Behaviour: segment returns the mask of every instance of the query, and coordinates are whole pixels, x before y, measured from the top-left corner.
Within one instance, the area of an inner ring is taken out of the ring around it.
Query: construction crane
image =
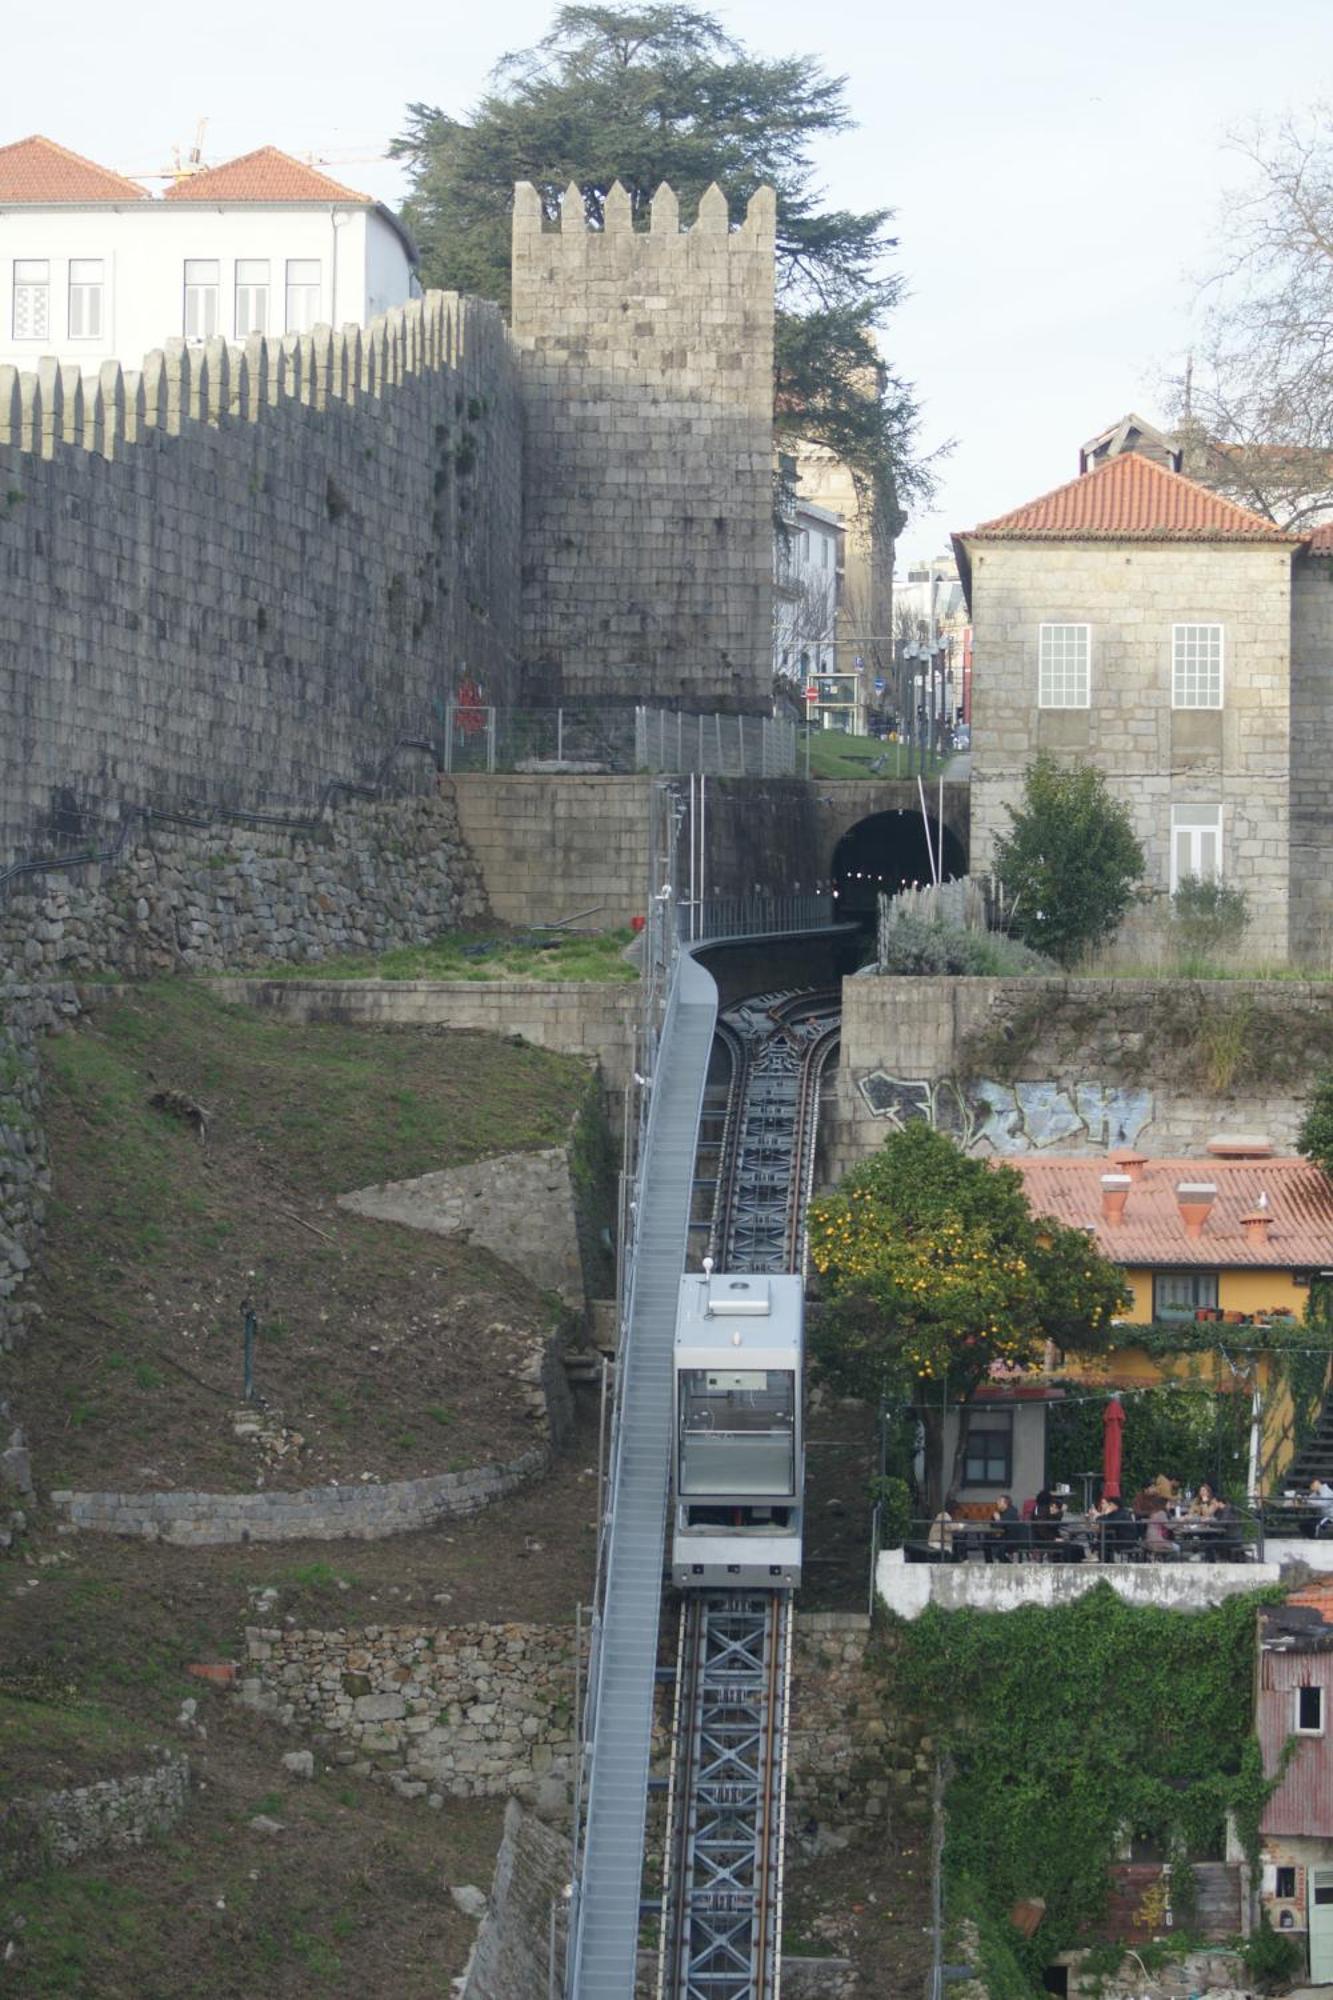
[[[171,165],[144,170],[121,169],[126,178],[137,180],[164,180],[177,183],[205,169],[209,164],[203,157],[204,136],[209,122],[207,115],[198,119],[193,143],[182,157],[182,147],[179,143],[172,146],[172,160]]]

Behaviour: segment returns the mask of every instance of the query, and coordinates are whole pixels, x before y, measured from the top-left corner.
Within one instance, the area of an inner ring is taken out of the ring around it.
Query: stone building
[[[1327,954],[1333,919],[1333,887],[1324,779],[1333,742],[1328,676],[1333,666],[1333,591],[1328,562],[1333,535],[1289,532],[1208,490],[1133,448],[1112,451],[1073,482],[953,538],[974,626],[972,861],[984,871],[1021,795],[1024,770],[1039,750],[1095,765],[1129,808],[1145,852],[1151,909],[1132,914],[1125,935],[1136,948],[1168,915],[1170,897],[1184,877],[1222,877],[1246,890],[1251,912],[1244,954],[1258,961]]]

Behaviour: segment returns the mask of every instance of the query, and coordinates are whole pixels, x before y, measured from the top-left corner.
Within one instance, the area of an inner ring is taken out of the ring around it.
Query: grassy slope
[[[515,1327],[543,1324],[550,1309],[515,1272],[470,1246],[350,1216],[332,1205],[336,1192],[562,1139],[588,1079],[582,1062],[477,1034],[371,1032],[323,1024],[299,1028],[220,1003],[201,985],[151,987],[99,1009],[90,1024],[47,1045],[48,1118],[56,1173],[41,1298],[48,1318],[14,1368],[11,1390],[47,1484],[253,1488],[261,1468],[270,1484],[300,1485],[364,1474],[403,1478],[510,1455],[531,1438],[511,1376]],[[240,1388],[241,1300],[251,1296],[258,1310],[257,1388],[304,1441],[300,1454],[266,1469],[231,1427]],[[162,1087],[185,1093],[209,1114],[205,1145],[186,1123],[147,1102]]]
[[[388,980],[461,980],[483,982],[514,978],[550,982],[624,983],[637,981],[637,969],[623,956],[634,935],[626,928],[592,935],[494,931],[446,934],[425,946],[405,946],[376,957],[352,956],[295,964],[286,963],[265,969],[263,977],[341,979],[373,977]]]

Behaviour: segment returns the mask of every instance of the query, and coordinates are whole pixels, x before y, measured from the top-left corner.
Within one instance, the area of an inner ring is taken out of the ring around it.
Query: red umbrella
[[[1118,1396],[1112,1396],[1106,1404],[1103,1415],[1104,1433],[1103,1456],[1103,1492],[1118,1497],[1120,1493],[1125,1413]]]

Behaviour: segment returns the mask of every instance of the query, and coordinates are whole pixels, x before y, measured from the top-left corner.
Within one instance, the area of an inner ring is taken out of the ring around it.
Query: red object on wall
[[[1125,1419],[1124,1409],[1118,1397],[1111,1397],[1104,1408],[1103,1492],[1116,1496],[1120,1495],[1123,1451],[1123,1427]]]
[[[482,689],[469,677],[460,682],[456,695],[455,712],[455,725],[459,733],[465,737],[471,737],[483,733],[486,727],[486,715]]]
[[[641,934],[644,930],[646,926],[646,918],[642,915],[636,915],[631,917],[629,926],[632,932],[636,935]]]

